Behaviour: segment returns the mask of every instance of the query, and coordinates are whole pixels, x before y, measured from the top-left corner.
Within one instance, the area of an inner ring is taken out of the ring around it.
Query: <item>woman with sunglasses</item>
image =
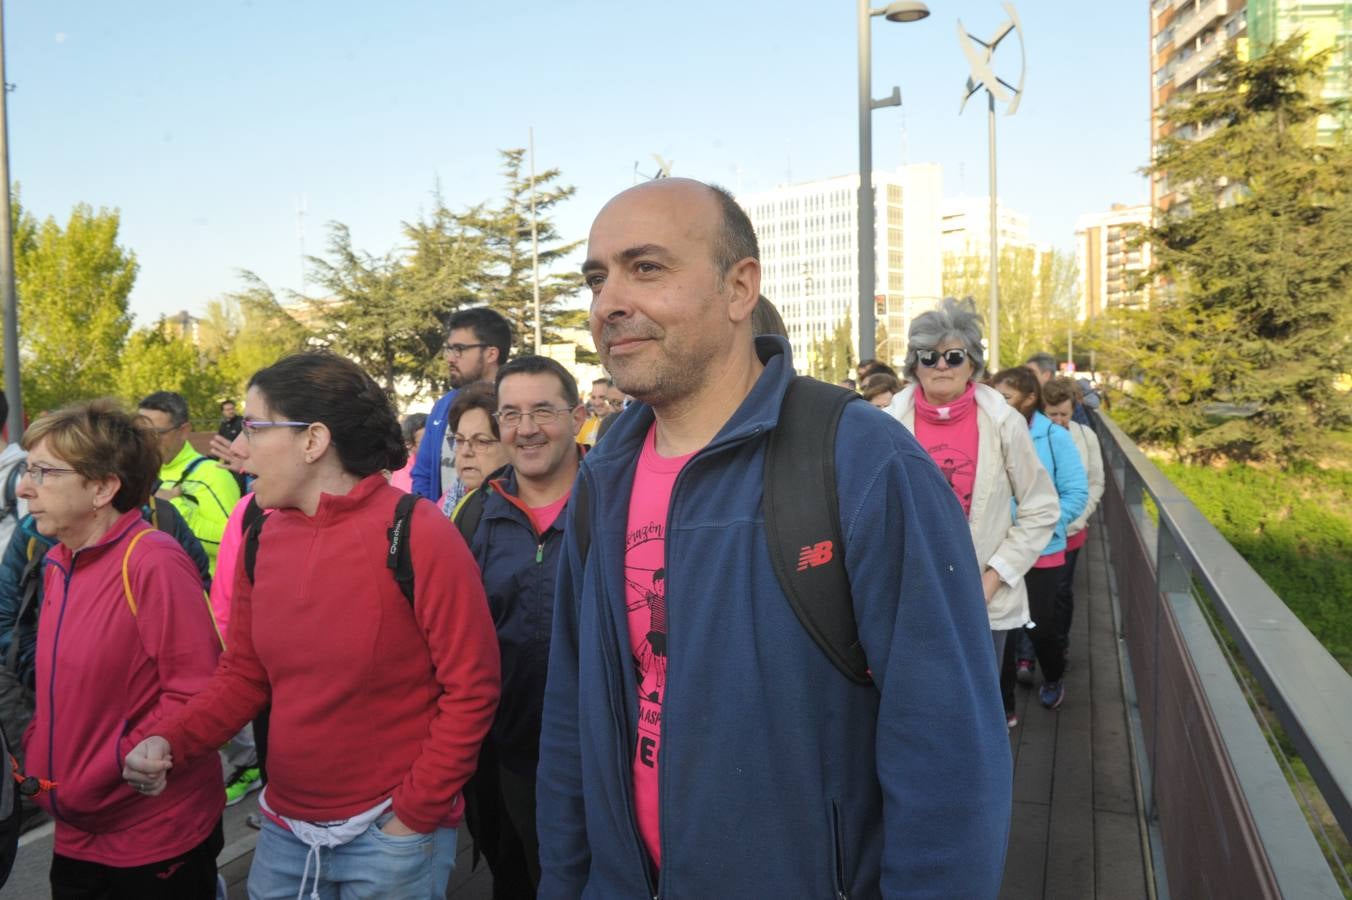
[[[50,871],[52,898],[210,900],[216,896],[216,857],[223,845],[221,818],[224,800],[221,768],[214,751],[182,764],[170,789],[153,793],[122,781],[122,758],[147,735],[158,732],[211,678],[221,648],[196,568],[174,538],[143,520],[142,511],[161,466],[155,432],[107,401],[96,401],[52,413],[35,421],[24,436],[28,466],[18,488],[40,533],[57,541],[44,557],[43,601],[37,630],[35,715],[24,737],[26,773],[51,787],[36,798],[55,820],[55,849]]]
[[[980,332],[981,322],[973,301],[947,298],[935,309],[917,316],[910,326],[904,370],[910,384],[892,399],[887,411],[909,429],[943,472],[967,518],[982,576],[994,648],[993,667],[997,673],[1008,633],[1030,622],[1024,577],[1053,533],[1059,511],[1056,495],[1045,469],[1040,464],[1024,422],[996,391],[975,381],[984,369]],[[1009,728],[1018,723],[1011,708],[1006,708]]]
[[[411,603],[386,563],[396,507],[407,494],[387,484],[382,470],[400,468],[408,456],[394,411],[385,393],[355,364],[326,352],[291,355],[254,375],[247,390],[244,429],[231,450],[254,480],[257,503],[271,511],[258,527],[251,579],[247,558],[237,565],[226,653],[209,685],[129,755],[124,773],[129,782],[152,796],[175,781],[182,765],[211,753],[270,702],[266,785],[259,797],[264,820],[248,880],[252,900],[311,896],[376,897],[400,900],[443,898],[454,859],[462,787],[474,770],[478,750],[494,716],[500,687],[496,634],[474,560],[455,527],[428,502],[415,503],[407,530],[414,580]]]

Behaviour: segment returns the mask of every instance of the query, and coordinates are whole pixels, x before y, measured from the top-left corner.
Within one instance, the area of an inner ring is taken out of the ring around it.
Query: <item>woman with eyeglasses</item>
[[[967,518],[982,576],[994,648],[994,672],[998,672],[1008,634],[1031,621],[1024,578],[1052,534],[1059,513],[1056,495],[1046,471],[1041,466],[1024,422],[995,390],[976,381],[984,369],[980,319],[973,301],[947,298],[935,309],[917,316],[910,326],[904,370],[909,383],[893,400],[886,410],[908,428],[940,468]],[[1007,707],[1007,724],[1013,728],[1018,722],[1012,707]]]
[[[223,845],[221,820],[224,798],[221,767],[214,752],[183,762],[172,787],[155,793],[122,780],[123,757],[147,735],[160,731],[211,678],[221,648],[197,570],[175,538],[144,521],[141,510],[161,469],[155,432],[108,401],[96,401],[52,413],[34,422],[23,438],[29,461],[18,488],[40,533],[57,541],[44,557],[43,601],[37,630],[35,715],[24,737],[26,773],[50,788],[36,798],[55,820],[55,847],[50,872],[52,898],[97,898],[210,900],[216,893],[216,857]]]
[[[490,475],[507,464],[507,456],[501,444],[498,424],[494,416],[497,408],[496,391],[492,383],[479,382],[461,389],[447,412],[447,428],[454,437],[455,447],[455,468],[459,481],[464,485],[464,495],[457,499],[461,502],[468,493],[479,488]],[[442,501],[442,510],[449,517],[454,516],[454,504],[449,493]]]
[[[430,502],[416,502],[406,528],[413,573],[413,600],[407,599],[387,562],[397,504],[408,495],[387,483],[382,471],[400,469],[408,455],[393,408],[380,387],[355,364],[326,352],[294,354],[254,375],[247,390],[244,429],[231,450],[255,479],[256,502],[271,512],[258,523],[251,568],[248,542],[237,565],[226,653],[209,685],[128,755],[126,780],[151,796],[174,784],[181,766],[211,753],[269,702],[268,781],[258,801],[265,818],[248,880],[253,900],[311,895],[426,899],[443,897],[455,857],[456,829],[462,814],[461,789],[474,770],[479,747],[493,719],[499,692],[499,662],[495,631],[474,560],[456,529]]]

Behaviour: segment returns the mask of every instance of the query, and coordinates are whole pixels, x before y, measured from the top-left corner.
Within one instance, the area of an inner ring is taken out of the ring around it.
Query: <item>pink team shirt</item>
[[[969,384],[963,395],[946,406],[936,406],[928,402],[920,389],[915,391],[915,437],[940,468],[946,480],[961,504],[965,517],[970,515],[979,445],[979,436],[974,385]]]
[[[660,457],[655,449],[655,426],[647,433],[638,461],[628,514],[625,551],[626,601],[633,664],[638,685],[638,737],[633,766],[634,800],[639,832],[655,864],[661,867],[659,818],[658,765],[661,736],[661,716],[667,669],[666,642],[667,634],[665,560],[665,531],[671,495],[678,473],[694,453],[679,457]]]
[[[569,498],[569,493],[549,505],[538,507],[531,507],[531,511],[537,531],[541,535],[551,527],[565,507]]]

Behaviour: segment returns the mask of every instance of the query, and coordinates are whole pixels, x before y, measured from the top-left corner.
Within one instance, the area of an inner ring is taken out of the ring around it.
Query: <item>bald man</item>
[[[843,555],[872,684],[858,685],[836,669],[797,618],[771,567],[761,509],[765,447],[794,374],[787,340],[752,334],[761,274],[755,229],[729,193],[695,181],[663,178],[620,193],[593,221],[583,275],[592,295],[590,323],[598,352],[619,389],[638,400],[582,462],[579,488],[589,500],[588,540],[579,542],[577,512],[570,509],[558,583],[538,773],[541,897],[995,897],[1000,885],[1011,805],[1011,764],[978,568],[963,514],[935,465],[904,428],[861,403],[845,403],[835,449]]]

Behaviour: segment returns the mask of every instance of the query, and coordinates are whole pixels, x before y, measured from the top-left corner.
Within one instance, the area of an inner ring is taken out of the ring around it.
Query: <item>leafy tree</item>
[[[408,375],[419,385],[437,392],[448,388],[448,372],[443,356],[447,319],[458,309],[482,302],[477,292],[482,273],[489,267],[484,237],[466,223],[481,212],[478,208],[465,215],[456,214],[447,207],[438,185],[433,192],[433,207],[431,213],[403,226],[409,245],[409,254],[404,263],[403,313],[415,334],[413,358]]]
[[[506,190],[501,207],[475,206],[460,217],[460,223],[481,237],[488,254],[486,268],[479,276],[476,291],[481,300],[511,320],[520,352],[534,352],[533,272],[531,246],[530,174],[522,172],[525,149],[500,150]],[[535,202],[540,280],[540,303],[543,338],[549,343],[549,329],[555,328],[564,300],[578,293],[582,284],[580,272],[557,273],[549,270],[581,245],[581,241],[563,243],[549,215],[556,206],[574,195],[575,187],[560,184],[560,169],[552,168],[535,175]]]
[[[20,347],[25,405],[33,412],[57,408],[73,401],[111,394],[115,390],[122,348],[132,322],[127,300],[139,268],[134,254],[118,244],[120,217],[116,210],[94,210],[87,204],[76,205],[63,228],[52,216],[40,223],[16,205],[15,273],[19,299]]]
[[[1072,254],[1057,250],[1043,251],[1033,247],[1007,245],[1000,248],[998,265],[1000,326],[1000,361],[989,361],[990,371],[1021,364],[1035,353],[1064,347],[1066,334],[1074,324],[1077,268]],[[943,287],[946,296],[975,298],[979,309],[984,310],[989,296],[989,256],[974,254],[961,256],[949,255],[945,260]]]
[[[175,391],[183,395],[199,431],[214,421],[218,403],[227,392],[227,386],[220,373],[189,340],[170,334],[162,317],[155,325],[138,329],[131,334],[124,348],[121,367],[116,378],[117,394],[131,406],[148,394],[161,390]]]
[[[853,377],[856,363],[853,341],[853,330],[850,313],[847,311],[845,318],[839,323],[832,333],[813,343],[810,348],[808,366],[808,373],[817,379],[830,383],[836,383],[848,377]]]
[[[1297,36],[1250,60],[1227,56],[1217,65],[1216,89],[1188,96],[1166,110],[1165,121],[1171,128],[1150,171],[1180,185],[1184,201],[1147,232],[1156,263],[1148,276],[1166,283],[1151,311],[1124,315],[1117,365],[1136,376],[1140,389],[1126,395],[1121,409],[1140,437],[1156,439],[1164,428],[1180,454],[1292,461],[1310,460],[1332,430],[1352,423],[1352,398],[1334,387],[1335,378],[1352,370],[1352,149],[1343,135],[1327,146],[1316,141],[1317,118],[1339,107],[1319,97],[1326,54],[1302,60]]]
[[[418,336],[419,313],[405,305],[407,269],[393,252],[378,257],[352,247],[350,231],[346,225],[335,222],[330,224],[329,254],[332,260],[310,257],[316,269],[314,280],[328,292],[326,299],[310,302],[310,311],[317,324],[315,341],[361,364],[392,398],[397,398],[401,379],[423,371],[425,346]]]
[[[309,331],[283,308],[270,288],[252,272],[242,272],[246,285],[244,289],[210,302],[199,328],[200,341],[203,353],[220,375],[222,398],[242,399],[247,382],[255,372],[290,354],[307,348],[310,338]]]

